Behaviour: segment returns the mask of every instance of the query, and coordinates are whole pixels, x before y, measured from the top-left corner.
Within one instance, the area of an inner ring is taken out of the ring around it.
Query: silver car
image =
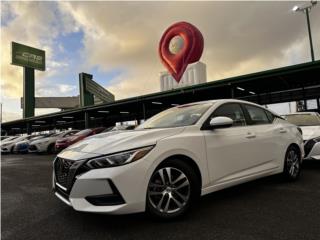
[[[286,120],[300,127],[302,131],[303,135],[305,154],[305,158],[307,159],[311,159],[320,160],[320,114],[316,112],[297,112],[299,113],[288,114],[283,116]]]

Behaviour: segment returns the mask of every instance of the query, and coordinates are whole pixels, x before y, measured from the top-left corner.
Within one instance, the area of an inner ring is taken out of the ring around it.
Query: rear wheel
[[[192,168],[182,160],[176,159],[162,165],[155,170],[149,182],[147,193],[147,209],[150,214],[154,216],[166,219],[174,218],[183,215],[200,194],[200,186],[198,177]]]
[[[298,147],[292,146],[290,146],[287,151],[285,156],[285,160],[283,174],[286,179],[291,180],[295,180],[299,177],[301,169],[301,155],[299,150]]]

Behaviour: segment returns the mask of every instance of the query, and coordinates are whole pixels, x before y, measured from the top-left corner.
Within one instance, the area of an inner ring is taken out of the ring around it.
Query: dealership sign
[[[31,47],[21,44],[14,42],[12,42],[12,64],[15,65],[32,68],[38,70],[45,71],[45,51]]]

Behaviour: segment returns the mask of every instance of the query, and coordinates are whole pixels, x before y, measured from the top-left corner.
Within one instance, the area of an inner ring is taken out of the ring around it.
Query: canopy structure
[[[79,129],[98,126],[111,126],[118,122],[146,119],[159,112],[170,107],[180,104],[212,99],[235,98],[254,102],[260,104],[269,104],[296,101],[306,101],[310,99],[316,99],[317,105],[316,111],[320,110],[320,61],[306,63],[260,72],[210,82],[168,91],[134,97],[120,100],[113,102],[78,108],[50,114],[32,117],[3,123],[1,128],[9,134],[58,129],[74,128]]]

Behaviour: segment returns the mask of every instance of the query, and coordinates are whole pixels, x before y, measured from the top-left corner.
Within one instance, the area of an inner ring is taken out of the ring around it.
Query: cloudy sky
[[[293,6],[303,2],[135,2],[1,2],[1,101],[3,105],[3,121],[21,118],[20,99],[22,95],[22,68],[11,65],[10,44],[14,41],[46,50],[47,58],[47,68],[45,72],[36,71],[36,96],[78,96],[78,73],[85,72],[93,74],[95,80],[115,94],[118,99],[159,91],[159,72],[164,70],[157,53],[158,44],[164,30],[173,23],[179,21],[187,21],[198,27],[203,34],[205,42],[204,53],[201,60],[207,64],[208,81],[214,81],[228,77],[310,61],[310,55],[305,15],[291,12]],[[312,9],[311,20],[316,60],[320,58],[320,28],[315,24],[320,22],[320,4]],[[36,114],[42,114],[53,110],[37,109]]]

